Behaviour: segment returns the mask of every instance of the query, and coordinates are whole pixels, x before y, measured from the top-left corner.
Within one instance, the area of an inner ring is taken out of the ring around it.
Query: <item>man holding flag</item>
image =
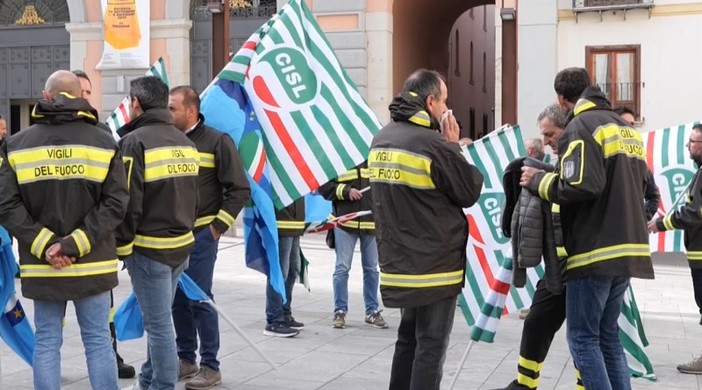
[[[482,174],[462,156],[458,143],[459,129],[454,116],[449,114],[441,126],[441,119],[446,111],[447,89],[443,77],[435,71],[420,69],[412,74],[405,82],[402,93],[394,99],[390,107],[392,121],[373,138],[369,159],[371,190],[374,194],[373,211],[377,223],[381,294],[386,307],[400,307],[402,312],[391,372],[389,390],[439,390],[444,361],[456,307],[456,301],[464,282],[468,225],[463,209],[471,206],[478,200],[483,182]]]
[[[665,216],[653,220],[648,223],[649,232],[656,233],[669,230],[682,229],[685,235],[685,245],[693,282],[694,295],[699,306],[699,298],[702,294],[702,217],[699,212],[702,208],[702,168],[699,167],[691,181],[687,202],[680,209]],[[693,129],[686,145],[691,158],[698,167],[702,166],[702,124],[696,124]],[[702,374],[702,357],[697,357],[688,363],[677,365],[678,371],[689,374]]]

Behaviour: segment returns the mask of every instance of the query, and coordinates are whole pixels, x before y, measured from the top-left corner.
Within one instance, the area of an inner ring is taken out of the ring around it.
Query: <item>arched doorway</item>
[[[437,70],[446,77],[449,89],[449,102],[462,126],[462,136],[476,138],[483,135],[494,128],[495,42],[494,1],[476,0],[415,0],[411,1],[395,1],[393,5],[393,93],[398,92],[411,72],[419,68],[425,68]]]
[[[41,98],[44,84],[49,75],[57,69],[68,69],[70,61],[69,35],[64,26],[70,20],[68,2],[57,0],[36,0],[32,1],[12,0],[0,0],[0,81],[0,113],[9,117],[8,126],[13,134],[28,125],[31,106],[36,100]]]

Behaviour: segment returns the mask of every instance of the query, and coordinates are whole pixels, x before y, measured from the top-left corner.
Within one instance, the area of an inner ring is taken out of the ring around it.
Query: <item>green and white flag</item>
[[[691,134],[693,125],[699,122],[694,122],[643,133],[643,138],[647,154],[647,163],[653,174],[661,196],[658,214],[661,217],[678,209],[685,204],[686,199],[685,192],[696,170],[694,165],[685,146]],[[682,229],[650,235],[650,247],[652,252],[685,252]]]
[[[291,0],[270,20],[248,39],[210,86],[221,85],[223,79],[243,85],[260,124],[263,135],[263,148],[256,152],[267,157],[274,205],[278,210],[367,159],[371,140],[382,126],[340,63],[315,18],[302,0]]]
[[[116,140],[120,139],[116,132],[117,130],[125,124],[129,122],[129,111],[130,103],[128,97],[125,97],[109,117],[106,121],[107,126],[110,128]],[[164,62],[162,58],[159,58],[144,75],[147,76],[152,76],[159,77],[167,85],[169,85]]]

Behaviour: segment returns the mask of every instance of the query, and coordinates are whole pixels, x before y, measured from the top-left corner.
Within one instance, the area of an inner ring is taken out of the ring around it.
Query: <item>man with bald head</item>
[[[95,129],[98,114],[81,96],[80,82],[73,73],[61,70],[48,77],[43,93],[44,99],[38,102],[31,114],[35,124],[11,137],[0,146],[0,219],[0,223],[18,240],[22,289],[23,296],[34,300],[34,315],[36,334],[36,345],[33,357],[34,386],[38,389],[59,390],[61,385],[60,351],[62,340],[62,322],[68,301],[73,301],[85,351],[89,378],[93,389],[118,390],[117,367],[109,330],[110,290],[117,285],[117,258],[114,231],[124,217],[129,198],[124,167],[119,149],[110,135]]]

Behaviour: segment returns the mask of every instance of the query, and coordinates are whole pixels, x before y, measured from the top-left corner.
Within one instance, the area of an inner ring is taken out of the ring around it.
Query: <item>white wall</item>
[[[553,0],[528,0],[521,1],[518,11],[518,51],[518,122],[522,130],[524,138],[540,137],[539,131],[536,125],[536,119],[539,113],[547,106],[556,102],[556,97],[553,88],[553,80],[557,70],[558,41],[557,36],[557,10]]]
[[[601,23],[599,13],[580,13],[577,24],[574,20],[561,21],[558,28],[558,69],[573,66],[585,67],[585,46],[641,44],[641,115],[644,121],[642,130],[651,130],[696,120],[702,119],[702,107],[698,101],[702,77],[699,65],[702,61],[702,14],[653,17],[649,19],[648,10],[628,10],[625,21],[622,12],[605,12]],[[666,2],[657,0],[656,5]]]

